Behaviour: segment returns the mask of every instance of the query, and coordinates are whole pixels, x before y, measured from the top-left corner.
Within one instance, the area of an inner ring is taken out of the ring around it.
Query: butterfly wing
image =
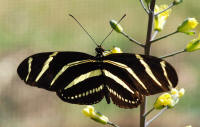
[[[73,78],[80,74],[88,71],[93,69],[94,68],[90,68],[85,69],[83,63],[87,63],[91,64],[94,58],[93,56],[87,54],[76,52],[48,52],[46,53],[41,53],[30,56],[23,61],[19,66],[17,70],[18,74],[21,79],[25,81],[25,83],[34,86],[52,91],[55,91],[59,89],[64,88],[67,83],[73,80]],[[75,68],[75,65],[80,65],[77,69],[73,69],[74,66]]]
[[[166,91],[170,91],[169,90],[177,85],[178,79],[177,74],[174,68],[167,62],[161,59],[152,56],[140,55],[125,53],[118,53],[116,54],[112,54],[105,57],[104,58],[104,63],[107,63],[112,65],[118,67],[118,70],[122,69],[126,71],[126,73],[124,73],[123,77],[129,77],[132,81],[132,83],[130,83],[134,89],[135,88],[139,93],[146,95],[150,95]]]
[[[103,66],[103,71],[105,79],[105,85],[107,88],[109,92],[109,96],[110,96],[113,102],[113,103],[122,108],[134,108],[138,106],[138,105],[142,103],[143,99],[141,96],[141,94],[133,87],[132,86],[133,83],[130,76],[129,76],[127,72],[124,68],[118,66],[117,67],[115,63],[108,63],[111,61],[105,61],[104,59]]]
[[[100,68],[99,62],[97,62],[93,56],[87,54],[76,52],[48,52],[46,53],[41,53],[33,55],[25,59],[19,66],[17,70],[18,74],[22,80],[24,80],[26,84],[37,87],[47,89],[45,90],[55,91],[60,98],[64,101],[71,103],[78,104],[93,104],[98,102],[102,100],[104,96],[103,87],[104,89],[102,75],[102,71],[98,68]]]
[[[104,95],[104,88],[103,79],[101,75],[101,71],[100,70],[96,70],[96,72],[94,71],[92,71],[82,75],[82,78],[81,76],[76,78],[72,84],[67,86],[66,88],[58,90],[57,93],[58,96],[64,101],[69,103],[85,105],[90,105],[95,104],[99,102],[103,99]],[[83,80],[79,80],[79,78],[85,79]],[[85,75],[90,75],[88,76],[83,76]],[[77,81],[78,80],[80,81]]]

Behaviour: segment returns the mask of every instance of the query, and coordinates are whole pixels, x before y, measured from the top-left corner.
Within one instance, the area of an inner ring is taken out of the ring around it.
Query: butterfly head
[[[106,51],[100,46],[97,46],[95,49],[97,58],[98,57],[102,57],[103,56],[103,52]]]

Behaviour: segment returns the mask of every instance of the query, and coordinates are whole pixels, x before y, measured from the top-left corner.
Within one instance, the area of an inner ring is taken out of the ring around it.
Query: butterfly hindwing
[[[89,72],[91,73],[90,76],[91,76],[89,79],[89,77],[84,80],[79,82],[80,81],[75,81],[73,85],[57,91],[57,94],[63,101],[75,104],[79,104],[90,105],[95,104],[99,102],[103,99],[104,95],[104,87],[102,75],[99,75],[101,73],[100,69],[99,72]],[[91,74],[93,73],[99,73],[97,74]],[[92,75],[96,75],[96,76],[92,76]],[[74,79],[77,80],[79,79]],[[97,76],[98,74],[99,76]]]

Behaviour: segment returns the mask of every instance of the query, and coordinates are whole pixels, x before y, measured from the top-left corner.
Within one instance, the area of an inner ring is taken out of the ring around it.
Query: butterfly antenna
[[[79,25],[90,38],[95,44],[97,46],[99,46],[95,40],[94,39],[89,33],[81,24],[73,15],[69,14],[69,16],[71,16]]]
[[[103,40],[100,45],[101,46],[106,39],[110,36],[113,31],[113,28],[109,33]],[[124,14],[120,19],[118,22],[119,24],[122,20],[123,19],[126,17],[126,14]]]

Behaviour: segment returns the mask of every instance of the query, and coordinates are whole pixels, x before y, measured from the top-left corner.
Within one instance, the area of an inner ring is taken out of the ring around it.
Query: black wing
[[[103,61],[102,61],[95,57],[87,54],[76,52],[50,52],[46,53],[41,53],[33,55],[24,60],[18,67],[17,71],[21,79],[27,84],[52,91],[56,91],[57,95],[64,101],[71,103],[78,104],[93,104],[97,103],[102,100],[105,95],[108,104],[110,96],[114,103],[120,107],[125,108],[132,108],[136,107],[143,102],[143,94],[148,95],[157,93],[165,91],[169,91],[170,87],[175,87],[178,81],[176,72],[171,65],[167,63],[167,62],[155,57],[142,55],[128,54],[124,53],[120,54],[113,54],[103,57]]]
[[[93,68],[85,68],[84,64],[82,63],[88,63],[89,65],[93,63],[94,57],[90,55],[82,53],[76,52],[49,52],[45,53],[41,53],[30,56],[23,61],[19,66],[17,70],[18,74],[22,80],[24,80],[26,84],[27,84],[52,91],[56,91],[59,89],[63,88],[76,77],[81,74],[88,71],[93,70]],[[80,63],[80,66],[76,66],[74,65],[79,65]]]
[[[64,101],[71,103],[80,104],[94,104],[102,100],[104,96],[104,89],[102,73],[100,69],[100,63],[96,61],[94,57],[90,55],[82,53],[76,52],[49,52],[47,53],[41,53],[33,55],[25,59],[19,66],[17,70],[18,74],[22,80],[24,80],[26,84],[37,87],[52,91],[56,91],[57,95]]]
[[[121,78],[122,79],[126,79],[124,80],[131,83],[127,83],[130,85],[134,88],[140,93],[146,95],[150,95],[170,90],[170,88],[176,87],[178,80],[177,74],[174,68],[167,62],[161,59],[152,56],[140,55],[125,53],[119,53],[115,54],[112,54],[105,57],[104,58],[104,63],[111,64],[108,66],[115,66],[115,68],[118,68],[118,72],[120,70],[126,71]],[[113,74],[117,74],[117,72]]]
[[[134,108],[136,107],[143,102],[143,98],[139,92],[133,86],[132,77],[126,75],[128,75],[128,74],[126,70],[114,64],[108,63],[108,61],[104,61],[103,64],[103,71],[105,78],[105,85],[107,88],[109,92],[109,96],[110,96],[113,102],[113,103],[122,108]]]

